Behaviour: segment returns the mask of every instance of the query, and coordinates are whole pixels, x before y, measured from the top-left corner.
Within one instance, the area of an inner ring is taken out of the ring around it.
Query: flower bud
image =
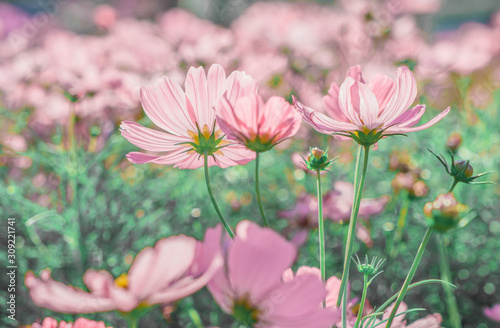
[[[333,164],[333,160],[329,160],[328,158],[327,151],[329,150],[323,151],[316,147],[310,149],[310,152],[306,159],[304,165],[305,163],[306,168],[313,171],[324,170],[325,170]]]
[[[446,145],[449,150],[454,153],[456,153],[457,150],[460,146],[462,142],[462,138],[460,134],[458,133],[452,133],[447,140]]]
[[[467,179],[473,176],[473,168],[469,162],[470,161],[458,160],[460,161],[456,161],[452,167],[452,173],[455,177],[459,178],[460,177]],[[463,179],[458,179],[461,180],[465,180]]]
[[[458,226],[458,224],[461,219],[461,214],[467,211],[468,207],[465,205],[458,202],[451,191],[445,194],[441,194],[432,202],[425,203],[424,212],[427,218],[427,223],[431,229],[441,232],[445,232]]]

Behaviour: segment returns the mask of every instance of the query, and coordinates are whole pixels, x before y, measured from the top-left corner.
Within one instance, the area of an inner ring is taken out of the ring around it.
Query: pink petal
[[[327,308],[332,307],[336,307],[337,299],[338,301],[338,296],[340,291],[341,281],[338,277],[334,276],[331,276],[326,282],[326,283],[325,287],[327,291],[326,302],[326,306]]]
[[[341,85],[339,93],[339,103],[340,107],[344,114],[350,121],[350,122],[354,124],[359,128],[363,127],[363,124],[360,119],[358,113],[353,105],[352,101],[353,103],[351,88],[356,85],[356,80],[348,76]]]
[[[393,121],[387,124],[387,126],[393,125],[397,125],[399,127],[411,127],[417,124],[420,120],[423,114],[425,113],[426,107],[425,105],[419,105],[407,110],[404,112],[398,117]]]
[[[281,236],[273,230],[266,228],[262,228],[250,221],[244,220],[239,223],[236,229],[236,236],[229,251],[227,263],[228,269],[228,276],[234,289],[241,295],[249,294],[254,304],[258,304],[265,295],[279,284],[282,273],[292,265],[296,255],[296,250],[295,246],[287,241]]]
[[[394,93],[395,88],[395,84],[393,80],[386,76],[382,75],[377,75],[369,84],[370,88],[374,94],[377,99],[379,107],[379,116],[384,111]]]
[[[234,105],[237,99],[248,95],[257,93],[257,82],[250,76],[243,72],[237,71],[233,71],[229,76],[226,82],[226,93],[225,97],[229,100],[229,103]]]
[[[378,102],[375,96],[371,90],[367,85],[363,83],[357,82],[352,86],[350,90],[351,94],[351,99],[359,99],[359,107],[355,109],[359,114],[362,121],[364,125],[370,129],[377,127],[375,123],[379,112]],[[351,103],[356,104],[352,100]]]
[[[427,316],[424,318],[418,320],[407,326],[407,328],[440,328],[441,326],[442,318],[440,314],[434,314]]]
[[[396,89],[387,106],[379,117],[378,122],[383,123],[387,123],[392,121],[399,116],[406,110],[407,110],[414,101],[417,93],[417,84],[413,74],[407,67],[399,67],[397,71]]]
[[[210,130],[212,129],[214,120],[214,113],[212,106],[209,102],[208,87],[206,74],[203,67],[196,68],[192,67],[188,71],[185,83],[185,89],[187,98],[193,109],[195,120],[200,128],[201,129],[205,124],[209,126]]]
[[[224,263],[222,256],[217,253],[211,264],[204,273],[197,277],[188,276],[162,291],[154,293],[148,300],[148,302],[153,304],[160,303],[170,303],[179,300],[196,292],[205,286],[214,276],[223,265]]]
[[[152,151],[171,151],[179,148],[179,143],[192,142],[192,139],[182,136],[178,136],[154,130],[142,126],[134,122],[123,121],[120,127],[122,135],[131,143],[145,150]]]
[[[391,323],[391,328],[401,328],[405,327],[405,323],[406,323],[405,319],[405,315],[400,315],[395,317],[392,324]],[[383,317],[382,315],[382,320],[388,319],[393,309],[395,304],[393,302],[384,312]],[[396,314],[402,313],[408,309],[407,305],[403,302],[399,305]]]
[[[190,112],[186,104],[186,95],[178,84],[172,81],[167,77],[164,76],[154,84],[147,86],[141,87],[140,92],[140,96],[144,111],[147,115],[156,125],[169,132],[187,136],[187,130],[196,131],[195,118],[194,113]]]
[[[364,84],[365,82],[362,76],[362,72],[360,64],[349,68],[346,75],[352,78],[356,81]]]
[[[311,273],[305,273],[296,276],[293,280],[283,283],[277,289],[270,293],[268,298],[262,301],[260,305],[264,312],[261,314],[262,320],[272,322],[274,327],[296,327],[321,328],[328,327],[335,323],[339,317],[338,311],[333,311],[329,309],[321,309],[320,304],[327,294],[324,286],[317,274]]]
[[[420,131],[428,128],[432,126],[438,122],[442,119],[449,113],[450,109],[450,107],[449,107],[443,111],[431,120],[424,124],[417,127],[400,127],[396,126],[389,128],[386,132],[387,134],[392,133],[406,133]]]
[[[83,281],[89,290],[91,292],[97,295],[107,295],[109,291],[109,287],[114,284],[114,279],[112,275],[108,271],[102,270],[98,270],[88,269],[83,276]]]
[[[49,271],[42,271],[39,278],[35,277],[31,271],[27,273],[25,279],[25,286],[29,289],[31,298],[36,305],[57,312],[75,314],[84,313],[105,312],[115,310],[116,306],[110,298],[102,296],[95,295],[51,279]]]
[[[330,134],[338,132],[350,131],[354,131],[358,128],[355,125],[348,123],[337,121],[325,115],[310,108],[305,106],[301,103],[294,97],[293,97],[296,108],[302,116],[305,121],[311,125],[312,125],[314,129],[321,133]]]
[[[137,298],[142,300],[150,297],[156,291],[166,288],[177,280],[187,272],[194,259],[196,246],[196,239],[182,235],[163,238],[155,244],[154,248],[148,247],[142,250],[136,257],[129,271],[128,277],[129,285],[129,290],[135,294]]]
[[[327,95],[323,97],[323,103],[327,113],[330,117],[337,121],[349,123],[349,120],[343,112],[339,104],[339,93],[340,87],[336,83],[332,83],[328,91]]]

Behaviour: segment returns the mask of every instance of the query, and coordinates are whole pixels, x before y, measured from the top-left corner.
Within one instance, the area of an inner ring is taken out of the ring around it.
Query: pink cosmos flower
[[[353,204],[354,192],[354,187],[350,182],[338,181],[334,185],[334,189],[324,195],[324,201],[323,205],[325,217],[329,218],[333,221],[344,221],[349,220]],[[380,197],[371,199],[362,199],[359,210],[358,217],[366,220],[373,216],[379,215],[384,212],[385,207],[389,200],[389,196],[385,195]]]
[[[440,314],[435,313],[427,316],[412,323],[408,325],[405,319],[405,315],[400,315],[396,317],[391,325],[391,328],[440,328],[441,326],[442,318]],[[394,307],[394,303],[385,310],[381,320],[385,320],[389,318],[392,311]],[[398,306],[397,314],[408,310],[408,306],[403,302]],[[375,324],[379,323],[382,321],[376,318]]]
[[[37,323],[33,323],[30,328],[113,328],[111,327],[107,327],[104,322],[100,321],[99,322],[91,320],[81,317],[77,319],[74,323],[62,321],[58,323],[56,319],[50,317],[46,317],[41,324]]]
[[[490,319],[497,322],[500,322],[500,304],[496,304],[492,307],[491,308],[487,308],[484,310],[484,314]]]
[[[224,268],[220,268],[208,285],[209,290],[217,303],[225,312],[230,314],[243,323],[255,327],[296,327],[321,328],[328,327],[335,322],[337,314],[330,310],[321,309],[320,305],[326,294],[325,288],[319,277],[315,274],[304,274],[299,277],[283,280],[282,275],[294,262],[296,255],[296,248],[273,230],[261,227],[249,221],[242,221],[237,225],[235,239],[221,247],[221,231],[220,227],[210,230],[210,238],[214,251],[222,248],[226,261]]]
[[[405,67],[398,68],[396,82],[386,76],[377,76],[370,84],[366,84],[362,76],[360,65],[350,68],[344,81],[340,87],[333,82],[327,94],[323,99],[326,110],[329,116],[307,107],[294,98],[295,106],[302,115],[305,121],[311,125],[319,132],[336,136],[349,137],[366,146],[374,144],[382,137],[392,135],[418,131],[426,129],[438,122],[448,114],[450,107],[428,122],[415,128],[425,111],[425,105],[418,105],[412,108],[408,109],[415,99],[417,92],[417,84],[411,71]]]
[[[245,97],[241,97],[232,103],[227,98],[223,97],[220,102],[216,112],[218,124],[229,140],[234,140],[244,145],[249,149],[256,152],[261,152],[269,150],[275,145],[285,139],[294,136],[300,127],[301,117],[285,99],[276,96],[272,97],[265,103],[259,95],[255,93]]]
[[[234,102],[239,97],[256,92],[256,85],[254,80],[243,72],[234,71],[227,79],[223,68],[219,65],[212,65],[207,75],[202,67],[189,69],[185,84],[185,91],[176,83],[164,76],[153,85],[142,87],[140,91],[140,97],[146,115],[158,126],[167,132],[162,132],[144,127],[136,123],[126,121],[122,122],[121,129],[122,135],[133,144],[145,150],[155,152],[167,152],[163,155],[154,155],[137,152],[131,152],[127,156],[130,162],[139,164],[150,163],[169,165],[183,169],[194,169],[203,166],[203,156],[208,155],[208,166],[216,165],[224,168],[235,165],[246,164],[254,158],[255,154],[241,145],[230,143],[222,133],[215,119],[214,105],[224,96]]]
[[[124,312],[128,312],[139,306],[146,306],[161,303],[170,303],[192,294],[202,288],[212,277],[216,271],[222,264],[222,258],[215,252],[207,252],[205,245],[193,238],[183,235],[179,235],[162,239],[153,247],[147,247],[138,254],[131,266],[127,274],[123,274],[114,280],[108,271],[87,270],[83,277],[83,281],[90,292],[84,291],[51,279],[49,270],[43,270],[38,278],[31,272],[26,273],[25,284],[29,290],[31,298],[36,305],[58,312],[75,314],[82,313],[105,312],[116,310]]]

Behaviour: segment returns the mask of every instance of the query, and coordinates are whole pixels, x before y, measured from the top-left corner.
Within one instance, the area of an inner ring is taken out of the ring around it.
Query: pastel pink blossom
[[[350,182],[338,181],[334,185],[334,189],[325,194],[323,204],[324,216],[334,221],[344,221],[349,220],[353,204],[354,192],[354,187]],[[384,212],[385,207],[389,200],[389,196],[385,195],[380,197],[371,199],[362,199],[359,210],[358,217],[366,220],[373,216],[379,215]]]
[[[50,317],[46,317],[41,323],[33,323],[30,328],[113,328],[111,327],[107,327],[104,322],[100,321],[99,322],[91,320],[81,317],[76,319],[74,323],[70,322],[61,321],[59,322],[55,319]]]
[[[486,316],[490,319],[497,322],[500,322],[500,304],[496,304],[490,308],[486,308],[484,311],[485,316]]]
[[[327,134],[340,134],[347,137],[352,134],[356,136],[374,134],[382,131],[384,136],[419,131],[430,127],[446,116],[450,110],[449,107],[425,124],[415,127],[425,111],[425,105],[418,105],[409,109],[417,94],[417,84],[412,72],[406,67],[397,68],[397,77],[395,81],[386,76],[379,75],[367,85],[363,79],[360,65],[350,68],[344,81],[340,87],[333,82],[327,94],[323,99],[328,116],[303,105],[294,97],[295,106],[302,115],[305,121],[318,131]]]
[[[273,96],[266,102],[257,94],[252,94],[248,96],[238,98],[235,102],[231,102],[228,98],[224,97],[220,101],[216,111],[217,121],[222,130],[226,135],[228,139],[241,143],[251,150],[260,152],[268,150],[278,143],[287,138],[294,136],[300,127],[301,117],[286,100],[280,97]]]
[[[408,325],[405,319],[405,315],[399,315],[395,317],[393,322],[389,328],[441,328],[442,319],[441,315],[436,313],[437,314],[431,314]],[[394,303],[385,310],[381,320],[385,320],[389,318],[392,311],[394,307]],[[408,306],[403,302],[398,306],[397,314],[408,310]],[[382,321],[376,318],[375,324],[379,323]]]
[[[226,260],[226,265],[220,269],[209,283],[208,288],[217,303],[223,311],[230,314],[243,323],[257,327],[296,327],[321,328],[328,327],[335,322],[337,314],[331,310],[319,308],[326,295],[326,290],[320,278],[315,274],[306,274],[284,281],[282,275],[293,264],[297,252],[295,246],[270,228],[262,228],[249,221],[241,221],[236,228],[236,238],[221,247],[221,231],[220,227],[211,230],[211,239],[215,249],[222,249]]]
[[[83,277],[83,281],[89,292],[65,284],[52,279],[49,270],[43,270],[38,278],[31,272],[26,273],[25,284],[29,290],[31,298],[36,305],[56,312],[76,314],[81,313],[106,312],[116,310],[124,312],[128,312],[139,306],[146,306],[162,303],[170,303],[192,294],[205,286],[222,264],[222,258],[215,252],[207,252],[204,244],[191,237],[179,235],[162,239],[156,243],[154,247],[146,247],[137,255],[128,272],[114,279],[108,271],[102,270],[98,271],[91,269],[87,270]]]
[[[211,65],[207,75],[202,67],[189,69],[185,83],[185,92],[181,89],[180,85],[165,76],[152,85],[142,87],[140,91],[140,97],[146,115],[159,127],[167,132],[163,132],[144,127],[134,122],[124,121],[121,125],[121,132],[124,137],[133,144],[149,152],[165,152],[165,155],[155,155],[138,152],[132,152],[126,155],[130,162],[139,164],[150,163],[169,165],[183,169],[194,169],[203,166],[203,154],[207,150],[209,166],[217,165],[223,168],[249,163],[256,155],[241,145],[230,143],[222,133],[216,121],[214,106],[224,95],[231,100],[247,94],[256,92],[256,85],[254,80],[243,72],[234,71],[227,79],[223,68],[219,65]],[[211,142],[210,147],[205,146]]]

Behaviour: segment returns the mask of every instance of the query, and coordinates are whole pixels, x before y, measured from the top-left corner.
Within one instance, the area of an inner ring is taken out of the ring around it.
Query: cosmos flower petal
[[[147,151],[170,151],[178,149],[180,143],[192,142],[191,139],[183,136],[179,136],[151,129],[144,127],[135,122],[123,121],[120,127],[121,134],[131,143]]]
[[[179,84],[172,81],[167,77],[164,76],[153,84],[141,87],[140,92],[141,103],[146,114],[156,125],[168,132],[180,135],[186,135],[187,130],[196,131],[195,120],[193,113],[189,113],[186,103],[186,96]]]
[[[302,116],[304,120],[315,128],[319,132],[329,134],[346,131],[355,130],[356,126],[350,123],[343,122],[337,121],[329,117],[322,113],[316,111],[310,108],[305,106],[294,97],[294,103],[297,109]]]
[[[248,293],[252,298],[253,301],[258,303],[268,292],[274,288],[285,270],[290,267],[294,260],[296,255],[296,250],[294,246],[272,230],[267,228],[262,228],[250,221],[245,220],[239,223],[236,230],[237,237],[231,246],[231,251],[228,255],[228,267],[229,277],[232,284],[241,295]]]
[[[449,113],[450,109],[450,107],[449,107],[443,111],[435,117],[426,123],[422,125],[415,127],[399,127],[397,126],[391,127],[386,130],[386,134],[401,133],[406,133],[420,131],[428,128],[432,126],[438,122],[442,119]]]
[[[396,89],[386,108],[384,110],[379,117],[378,122],[383,123],[387,123],[392,121],[403,113],[415,100],[417,92],[417,83],[413,74],[408,68],[403,66],[398,68],[397,70]]]
[[[442,319],[441,315],[436,313],[425,317],[414,322],[406,327],[407,328],[440,328],[441,326]]]
[[[353,105],[352,100],[352,94],[351,90],[353,86],[357,84],[356,80],[348,76],[344,81],[340,87],[339,96],[339,105],[345,116],[354,124],[360,129],[363,125],[359,117],[359,113],[357,113]]]
[[[426,107],[425,105],[419,105],[407,110],[398,117],[394,119],[395,120],[391,122],[387,125],[396,125],[399,127],[411,127],[417,124],[420,120],[424,113],[425,113]]]
[[[377,99],[379,107],[379,116],[384,111],[393,95],[395,90],[395,82],[390,78],[384,75],[377,75],[371,82],[370,80],[369,86],[372,91]]]

